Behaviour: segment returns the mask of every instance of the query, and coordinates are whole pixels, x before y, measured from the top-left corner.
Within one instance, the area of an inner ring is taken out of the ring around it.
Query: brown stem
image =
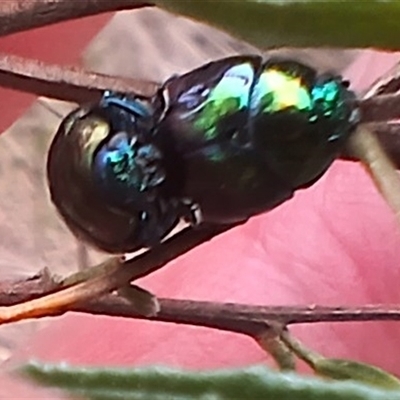
[[[59,289],[60,284],[53,280],[48,270],[44,269],[34,276],[23,279],[0,281],[0,306],[6,306],[15,304],[37,298]]]
[[[151,319],[160,321],[195,325],[243,333],[243,330],[257,334],[261,333],[268,325],[265,321],[274,321],[284,325],[299,323],[331,322],[400,320],[400,305],[369,305],[357,307],[291,306],[264,306],[184,300],[166,299],[159,299],[160,307],[159,313]],[[124,297],[113,295],[106,295],[91,302],[79,305],[74,305],[70,310],[78,311],[87,313],[132,318],[147,319],[134,311],[130,302]],[[55,288],[51,285],[47,289],[43,283],[43,279],[28,279],[0,284],[0,305],[4,306],[14,304],[18,301],[28,300],[34,296],[42,295]],[[132,261],[128,269],[133,275]],[[65,310],[59,310],[58,314],[64,314]],[[9,297],[10,293],[15,293],[13,298]],[[144,274],[142,269],[138,275]]]
[[[170,261],[176,258],[218,234],[231,228],[231,226],[207,227],[199,229],[186,228],[150,251],[144,253],[127,262],[122,262],[115,258],[106,263],[107,267],[102,266],[102,273],[95,275],[84,281],[38,298],[6,307],[0,307],[0,324],[31,318],[59,314],[71,309],[76,305],[110,292],[127,285],[131,280],[140,278],[160,268]],[[131,310],[133,302],[129,302]]]
[[[393,164],[385,153],[374,133],[369,130],[365,125],[360,125],[356,131],[349,139],[348,144],[352,148],[353,152],[362,163],[369,173],[380,193],[394,212],[400,224],[400,181],[399,176]]]
[[[400,93],[395,93],[393,94],[388,94],[371,97],[360,101],[361,117],[363,123],[372,122],[387,121],[395,119],[400,118]]]
[[[40,96],[44,96],[73,102],[82,103],[95,100],[101,96],[104,90],[108,89],[116,91],[129,92],[133,92],[140,96],[148,97],[153,95],[159,87],[156,83],[140,80],[114,77],[96,73],[85,71],[79,68],[45,64],[39,61],[26,59],[16,56],[12,56],[5,54],[0,54],[0,86],[31,93]]]
[[[90,72],[77,68],[46,64],[38,61],[4,54],[0,55],[0,86],[31,93],[40,96],[44,96],[79,103],[94,101],[101,96],[102,92],[106,89],[117,91],[135,93],[139,96],[150,97],[154,95],[159,88],[159,84],[148,81],[109,76]],[[362,122],[388,120],[400,117],[400,93],[388,95],[377,96],[361,101],[362,117]],[[397,124],[388,125],[382,123],[375,124],[378,128],[378,136],[384,148],[388,150],[395,164],[400,168],[400,131]],[[348,151],[344,151],[343,158],[350,159],[356,158]]]
[[[379,141],[385,153],[391,160],[395,165],[397,169],[400,169],[400,124],[395,122],[382,122],[376,123],[366,124],[366,127],[375,134]],[[359,159],[350,148],[351,147],[347,147],[344,151],[341,156],[342,159],[350,160],[354,161]]]
[[[381,321],[385,320],[396,321],[400,320],[400,305],[369,305],[357,307],[294,306],[262,306],[239,304],[167,299],[159,299],[160,311],[152,320],[174,323],[187,324],[249,334],[256,336],[263,332],[268,325],[268,320],[285,325],[304,323],[331,322],[367,321]],[[117,296],[109,295],[101,298],[92,303],[87,303],[73,309],[77,311],[95,314],[144,319],[144,317],[137,315],[123,298]]]
[[[113,268],[110,268],[110,273],[92,279],[41,297],[25,302],[6,307],[0,307],[0,324],[12,322],[35,317],[47,316],[58,313],[62,310],[65,311],[74,304],[103,294],[107,292],[113,283],[112,279],[122,267],[121,263],[117,259],[113,259],[109,261]]]
[[[85,293],[86,302],[78,304],[72,302],[63,304],[61,308],[49,308],[46,302],[46,296],[39,299],[47,308],[39,314],[24,315],[23,318],[42,317],[49,315],[60,315],[69,310],[98,315],[104,315],[140,319],[147,319],[172,323],[195,325],[245,334],[257,338],[269,328],[272,321],[283,326],[300,323],[367,321],[400,321],[400,305],[369,305],[357,307],[292,306],[264,306],[200,301],[165,299],[159,299],[160,310],[155,316],[148,318],[139,314],[134,308],[129,300],[121,296],[108,294],[90,301]],[[0,283],[0,305],[7,309],[11,308],[4,306],[31,299],[56,290],[55,283],[48,284],[48,277],[5,282]],[[142,265],[131,260],[129,264],[117,269],[118,273],[113,279],[120,279],[117,277],[142,276],[146,270],[146,262]],[[140,268],[138,272],[134,271],[136,267]],[[192,245],[195,237],[191,237]],[[63,295],[70,292],[62,291]],[[205,232],[203,238],[207,238]],[[174,256],[171,252],[170,257]]]
[[[128,9],[140,8],[153,5],[152,3],[138,0],[72,0],[4,0],[0,2],[0,36],[31,29],[59,22],[98,14],[106,12],[111,12]]]
[[[0,86],[32,93],[41,96],[53,97],[62,100],[80,102],[90,100],[99,95],[106,89],[135,93],[140,96],[152,96],[160,86],[153,82],[102,75],[76,68],[45,64],[38,61],[2,54],[0,58]],[[393,120],[400,117],[400,93],[377,96],[360,101],[361,115],[361,123]]]
[[[394,94],[400,90],[400,64],[398,61],[392,68],[382,75],[362,94],[362,98],[366,98],[386,94]]]

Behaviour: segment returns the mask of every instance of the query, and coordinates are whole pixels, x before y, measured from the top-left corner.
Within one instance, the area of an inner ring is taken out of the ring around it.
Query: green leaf
[[[311,47],[329,46],[334,47],[373,47],[385,49],[400,49],[400,1],[364,0],[320,0],[316,1],[300,0],[236,0],[232,1],[218,0],[156,0],[156,4],[171,11],[208,23],[250,43],[261,48],[267,48],[272,46]]]
[[[242,369],[207,372],[190,372],[164,368],[123,369],[114,368],[104,369],[76,368],[65,365],[52,365],[36,363],[31,363],[21,369],[21,373],[44,385],[66,389],[70,394],[94,400],[130,400],[134,399],[147,400],[172,400],[195,399],[230,400],[234,399],[295,400],[400,400],[400,391],[378,389],[358,383],[347,381],[327,381],[312,377],[307,377],[289,373],[279,373],[271,371],[264,367],[258,366]]]
[[[395,389],[400,390],[400,380],[396,377],[379,368],[370,365],[349,360],[321,358],[314,362],[313,365],[314,370],[320,375],[335,379],[346,380],[350,379],[376,386],[389,389]]]

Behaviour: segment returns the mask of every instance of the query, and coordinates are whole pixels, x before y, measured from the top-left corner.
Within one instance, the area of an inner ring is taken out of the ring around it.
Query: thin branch
[[[231,228],[231,226],[205,227],[198,229],[186,228],[161,244],[129,261],[123,262],[119,259],[114,258],[91,270],[96,272],[88,277],[89,270],[78,272],[75,276],[80,275],[84,276],[84,281],[75,278],[78,283],[64,288],[62,283],[60,290],[31,300],[13,305],[0,307],[0,324],[23,320],[29,318],[37,318],[56,314],[70,310],[73,306],[97,297],[127,285],[133,280],[143,277],[162,267],[167,263],[215,236]],[[133,302],[129,302],[131,309]],[[28,295],[28,299],[33,296]]]
[[[274,325],[272,323],[269,328],[254,338],[260,347],[265,351],[272,356],[281,371],[294,371],[296,368],[296,360],[294,354],[282,340],[280,336],[285,329],[280,325],[278,329],[274,329]]]
[[[147,81],[116,77],[85,71],[81,69],[73,67],[64,67],[57,65],[46,64],[36,60],[32,60],[0,53],[0,86],[31,93],[40,96],[44,96],[67,101],[82,103],[93,101],[101,97],[104,90],[108,89],[116,91],[129,92],[135,93],[139,96],[149,97],[154,95],[159,86],[155,83]]]
[[[258,306],[239,304],[167,299],[159,299],[160,311],[154,316],[150,318],[138,314],[130,301],[120,295],[112,294],[101,295],[154,271],[197,245],[206,241],[230,227],[210,227],[198,230],[187,228],[166,241],[156,249],[147,252],[121,265],[114,265],[113,269],[99,268],[95,274],[88,279],[87,271],[81,276],[88,281],[63,289],[65,283],[61,282],[57,283],[49,277],[46,271],[34,277],[23,280],[0,282],[0,322],[5,323],[28,318],[35,318],[60,315],[68,311],[75,311],[93,314],[142,319],[200,326],[240,333],[256,338],[268,330],[272,322],[284,325],[299,323],[400,320],[400,305],[374,305],[358,307],[288,306]],[[67,280],[69,284],[82,281],[78,278],[79,272],[74,279]]]
[[[109,76],[86,71],[82,69],[47,64],[34,60],[3,54],[0,58],[0,86],[6,87],[43,96],[51,97],[62,100],[78,102],[92,100],[99,95],[106,89],[134,93],[140,96],[153,96],[160,85],[153,82]],[[368,98],[360,101],[361,119],[362,123],[394,120],[400,117],[400,94],[396,93]]]
[[[388,121],[400,118],[400,96],[399,92],[394,94],[389,94],[376,96],[364,99],[360,101],[361,117],[362,122],[366,123],[371,122]]]
[[[400,321],[400,305],[371,305],[356,307],[293,306],[265,306],[185,300],[165,299],[159,299],[160,311],[156,316],[148,318],[138,314],[126,298],[116,295],[109,294],[95,300],[81,304],[71,304],[71,307],[56,310],[52,310],[52,315],[60,315],[68,311],[75,311],[92,314],[141,319],[199,326],[245,334],[256,337],[267,330],[270,321],[284,325],[303,323],[366,321]],[[30,281],[26,280],[25,288],[21,281],[15,282],[15,291],[19,294],[18,299],[28,299],[32,297]],[[0,291],[0,305],[10,304],[7,294]],[[12,288],[11,282],[8,287]]]
[[[77,68],[46,64],[38,61],[15,56],[0,54],[0,86],[31,93],[40,96],[44,96],[73,102],[82,103],[98,99],[104,90],[108,89],[116,91],[135,93],[139,96],[150,97],[154,95],[160,86],[154,82],[103,75]],[[362,122],[375,122],[392,120],[400,117],[400,93],[377,96],[360,101],[362,115]],[[386,131],[381,123],[378,134],[382,145],[393,154],[396,165],[400,166],[400,131],[394,128]],[[344,157],[351,158],[348,152]]]
[[[304,345],[300,341],[290,334],[288,330],[282,330],[280,334],[281,341],[286,344],[287,348],[291,350],[292,354],[294,354],[299,358],[305,362],[309,367],[316,371],[318,365],[321,361],[326,360],[323,356],[316,352],[310,349]]]
[[[80,0],[73,1],[69,0],[4,0],[0,2],[0,36],[27,30],[63,21],[80,18],[107,12],[111,12],[129,9],[140,8],[153,5],[151,2],[136,0]]]
[[[357,307],[337,306],[333,307],[315,306],[263,306],[227,303],[220,303],[201,301],[166,299],[159,299],[161,308],[159,314],[151,319],[167,322],[174,322],[202,326],[215,327],[218,323],[218,329],[228,328],[232,330],[233,326],[239,325],[249,321],[256,323],[274,321],[283,325],[324,322],[381,321],[386,320],[395,321],[400,320],[400,305],[369,305]],[[98,314],[136,318],[143,318],[134,313],[128,303],[121,297],[110,295],[90,303],[75,308],[73,310]]]
[[[303,323],[336,322],[395,321],[400,320],[400,305],[370,305],[355,307],[294,306],[263,306],[239,304],[167,299],[159,299],[160,309],[159,313],[150,320],[193,325],[240,333],[244,333],[254,337],[265,331],[270,321],[284,325]],[[74,307],[72,310],[93,314],[143,319],[147,318],[137,315],[127,301],[120,297],[112,295],[107,295],[91,303]]]
[[[384,74],[379,77],[368,89],[363,92],[362,98],[367,98],[379,95],[390,94],[394,94],[400,90],[400,64],[398,61],[391,69]]]
[[[102,295],[113,289],[114,277],[122,268],[122,263],[119,259],[115,258],[109,261],[110,268],[109,269],[110,272],[101,276],[97,276],[92,279],[58,291],[29,301],[6,307],[0,307],[0,324],[23,320],[29,318],[34,318],[51,315],[65,309],[76,303],[98,296]]]
[[[383,149],[386,154],[391,160],[395,165],[397,169],[400,169],[400,124],[396,122],[381,122],[377,123],[366,124],[367,129],[371,130],[375,134],[379,141]],[[342,159],[350,160],[355,161],[359,158],[353,153],[348,146],[344,151],[341,156]]]
[[[6,280],[0,281],[0,306],[6,306],[15,304],[37,298],[54,291],[60,289],[60,283],[57,283],[51,276],[48,270],[44,269],[37,274],[31,277],[14,280]]]
[[[63,283],[56,283],[45,273],[27,279],[0,283],[0,323],[6,323],[23,319],[61,315],[68,311],[74,311],[92,314],[141,319],[199,326],[245,334],[257,339],[262,334],[275,324],[286,325],[302,323],[363,321],[400,321],[400,305],[371,305],[356,307],[292,306],[261,306],[240,304],[168,299],[159,299],[160,310],[156,315],[149,318],[139,314],[128,299],[116,294],[100,295],[120,286],[133,279],[139,278],[161,267],[166,263],[201,243],[222,232],[222,228],[209,228],[201,230],[186,229],[165,242],[161,246],[111,270],[104,269],[87,281],[63,290]],[[28,301],[38,296],[38,300]],[[19,314],[14,311],[19,309]]]
[[[368,171],[380,193],[394,212],[400,224],[400,179],[395,167],[380,145],[379,141],[374,134],[364,125],[360,125],[349,139],[347,147],[351,148],[354,154],[363,164]]]

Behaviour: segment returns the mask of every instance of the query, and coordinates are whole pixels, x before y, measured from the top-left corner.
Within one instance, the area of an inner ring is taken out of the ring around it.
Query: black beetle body
[[[191,199],[199,205],[205,222],[224,223],[244,220],[253,215],[272,209],[292,196],[294,190],[308,186],[321,176],[336,157],[346,139],[355,126],[354,97],[340,78],[329,74],[318,75],[315,70],[293,61],[271,60],[264,63],[261,57],[235,57],[211,63],[165,83],[164,92],[167,103],[165,115],[156,127],[156,140],[164,137],[173,151],[169,150],[164,154],[179,154],[182,159],[179,164],[172,160],[172,165],[177,167],[169,173],[174,178],[183,175],[178,179],[183,182],[179,196]]]
[[[141,103],[123,98],[124,102],[135,106],[132,110],[114,105],[106,95],[100,104],[77,109],[64,119],[50,147],[47,165],[48,180],[51,198],[70,229],[80,238],[105,251],[113,253],[125,253],[157,244],[176,224],[178,220],[177,202],[168,201],[163,189],[165,177],[161,152],[148,139],[147,134],[152,125],[152,116],[137,106]],[[122,100],[115,96],[110,99]]]
[[[340,77],[328,74],[319,75],[314,69],[293,61],[271,59],[266,61],[256,56],[240,56],[213,62],[188,73],[168,80],[154,97],[145,101],[132,96],[106,92],[100,103],[73,112],[62,123],[50,149],[48,163],[48,178],[52,200],[71,229],[85,240],[108,252],[116,253],[127,252],[159,243],[182,218],[197,222],[192,210],[198,206],[203,222],[214,224],[238,222],[273,208],[290,198],[295,190],[309,186],[323,174],[335,158],[358,121],[354,95]]]

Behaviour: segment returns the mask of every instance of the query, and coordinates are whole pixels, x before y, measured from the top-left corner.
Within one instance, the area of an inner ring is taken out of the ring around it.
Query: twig
[[[154,82],[109,76],[86,71],[82,69],[47,64],[37,61],[14,56],[0,54],[0,86],[31,93],[40,96],[44,96],[79,103],[94,101],[100,97],[105,89],[134,93],[139,96],[150,97],[154,95],[160,86]],[[377,122],[400,118],[400,93],[389,95],[377,96],[361,101],[362,122]],[[389,149],[397,166],[400,166],[400,130],[396,129],[398,125],[391,128],[385,129],[383,124],[379,124],[379,138],[384,148]],[[347,159],[355,159],[350,153],[346,152],[343,157]]]
[[[0,281],[0,306],[6,306],[16,304],[36,298],[52,292],[60,288],[60,283],[56,282],[50,275],[49,270],[44,269],[34,276],[22,279]]]
[[[368,89],[363,92],[362,98],[367,98],[379,95],[388,94],[394,94],[400,90],[400,64],[398,61],[391,69],[384,74],[379,77]]]
[[[275,324],[271,324],[270,328],[264,332],[254,338],[261,348],[273,357],[280,370],[296,370],[296,362],[294,354],[284,342],[281,337],[282,333],[285,329],[285,327],[278,325],[275,330]]]
[[[29,301],[6,307],[0,307],[0,324],[17,321],[25,319],[51,315],[61,310],[65,310],[72,305],[85,300],[89,299],[93,296],[99,296],[109,291],[114,282],[112,278],[116,275],[123,265],[118,259],[113,259],[108,262],[110,263],[109,274],[105,274],[94,278],[87,281],[58,291]]]
[[[8,34],[27,30],[59,22],[103,13],[129,9],[139,8],[152,5],[152,3],[138,0],[81,0],[77,1],[65,0],[6,0],[0,2],[0,36]]]
[[[0,85],[5,87],[35,94],[39,96],[45,96],[67,101],[84,102],[95,99],[106,89],[134,93],[140,96],[150,97],[159,89],[160,85],[154,82],[109,76],[95,73],[72,67],[65,67],[47,64],[34,60],[3,54],[0,58]],[[400,93],[372,97],[360,101],[361,115],[361,123],[393,120],[400,117]]]
[[[160,311],[152,320],[187,324],[240,332],[243,325],[256,324],[258,328],[265,329],[265,325],[269,320],[285,325],[304,323],[366,321],[400,321],[400,305],[369,305],[357,307],[349,307],[299,306],[264,306],[200,301],[165,299],[159,299]],[[110,295],[89,303],[74,308],[74,310],[88,313],[133,318],[144,318],[134,313],[128,303],[122,298]]]
[[[35,318],[57,314],[70,310],[73,306],[117,289],[128,284],[131,280],[140,278],[162,267],[167,263],[218,234],[231,228],[232,226],[206,227],[199,229],[186,228],[150,251],[142,254],[127,262],[114,258],[100,266],[100,274],[98,268],[94,268],[95,273],[86,280],[53,293],[31,300],[6,307],[0,307],[0,324],[12,322],[30,318]],[[87,278],[88,270],[76,273],[75,277],[82,274]],[[129,302],[131,310],[133,302]]]
[[[385,153],[376,137],[365,125],[361,125],[349,139],[348,144],[352,149],[355,155],[361,161],[368,171],[378,189],[382,195],[394,212],[400,223],[400,181],[399,176],[394,166]]]
[[[97,274],[86,282],[61,290],[63,284],[52,281],[46,273],[37,277],[0,283],[0,319],[2,323],[28,318],[60,315],[68,311],[75,311],[92,314],[141,319],[199,326],[245,334],[257,339],[271,327],[271,323],[284,326],[292,324],[326,322],[371,321],[400,321],[400,305],[371,305],[356,307],[292,306],[264,306],[171,299],[159,299],[160,310],[156,315],[149,318],[139,314],[125,297],[110,293],[99,298],[97,295],[111,290],[134,278],[142,277],[160,267],[170,260],[221,232],[212,227],[201,231],[187,230],[169,240],[154,251],[145,253],[137,258],[111,270],[103,270],[103,275]],[[41,297],[29,302],[33,297]],[[27,311],[27,305],[32,308]],[[14,311],[16,306],[19,313]]]
[[[365,100],[360,101],[361,115],[361,119],[363,123],[372,122],[387,121],[396,119],[400,118],[400,96],[398,92],[394,94],[381,95],[363,99]]]
[[[294,337],[287,331],[282,331],[280,337],[281,339],[291,351],[313,369],[315,370],[315,366],[317,365],[320,360],[324,359],[324,357],[312,350],[303,345],[301,342]]]
[[[150,319],[165,322],[187,324],[256,335],[262,333],[268,325],[267,321],[274,321],[283,325],[303,323],[365,321],[400,321],[400,305],[370,305],[354,307],[295,306],[264,306],[184,300],[166,299],[159,299],[160,307],[159,313]],[[109,294],[90,302],[78,305],[74,304],[71,308],[60,310],[52,315],[60,315],[68,310],[93,314],[142,319],[149,319],[137,314],[128,300],[121,296]],[[15,304],[30,299],[35,296],[40,296],[57,288],[52,284],[45,290],[42,278],[32,285],[37,279],[29,278],[24,281],[18,280],[0,285],[0,305],[3,306]],[[135,272],[134,265],[141,267],[133,259],[127,267],[127,275],[131,275]],[[145,267],[137,274],[143,275]],[[150,256],[146,255],[145,260]],[[14,292],[14,296],[9,295]],[[174,256],[171,252],[170,257]]]
[[[138,314],[133,308],[131,302],[121,296],[109,294],[95,300],[55,311],[52,315],[60,315],[68,311],[75,311],[98,315],[104,315],[140,319],[149,319],[155,321],[194,325],[246,334],[255,337],[264,332],[269,327],[269,320],[284,325],[303,323],[365,321],[400,321],[400,305],[369,305],[357,307],[351,307],[345,306],[341,307],[307,306],[264,306],[200,301],[165,299],[159,299],[160,310],[156,316],[148,318]],[[26,284],[26,289],[19,280],[16,287],[20,299],[33,297],[29,291],[29,280]],[[4,294],[0,292],[1,305],[10,304],[10,300]]]
[[[366,128],[372,131],[375,135],[379,141],[385,153],[395,165],[397,169],[400,169],[400,124],[396,122],[381,122],[379,123],[374,123],[366,124]],[[359,159],[352,151],[349,147],[344,150],[341,156],[342,159],[350,160],[355,161]]]
[[[156,83],[147,81],[115,77],[90,72],[74,67],[63,67],[56,65],[45,64],[36,60],[31,60],[5,54],[0,54],[0,86],[31,93],[40,96],[44,96],[73,102],[82,103],[95,100],[101,96],[104,90],[108,89],[116,91],[131,92],[136,93],[138,96],[151,97],[159,87]]]

